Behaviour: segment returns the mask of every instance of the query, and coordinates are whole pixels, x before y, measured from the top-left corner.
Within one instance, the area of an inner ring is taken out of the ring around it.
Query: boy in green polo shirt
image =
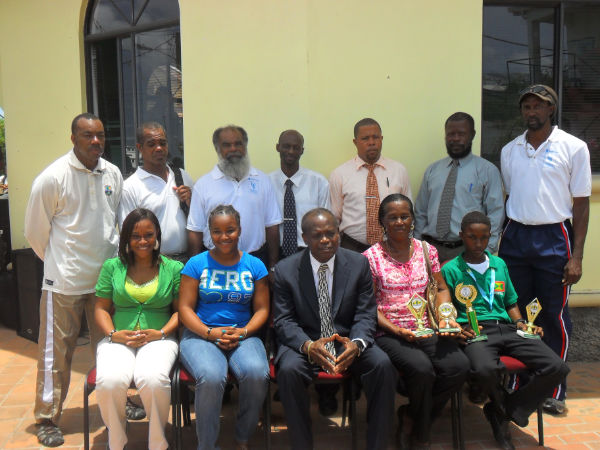
[[[470,212],[462,219],[460,236],[465,246],[465,251],[442,267],[442,274],[447,284],[457,311],[457,321],[462,327],[462,337],[465,342],[463,349],[471,363],[471,380],[491,399],[483,408],[486,419],[490,422],[496,442],[504,449],[514,449],[507,424],[511,421],[522,427],[527,425],[530,414],[537,409],[538,404],[550,395],[553,389],[570,372],[567,366],[542,340],[523,338],[516,330],[526,331],[526,323],[520,313],[517,303],[517,294],[509,277],[507,268],[503,260],[485,250],[491,235],[489,218],[479,212]],[[500,384],[505,367],[500,361],[500,355],[511,356],[523,362],[530,370],[529,381],[511,394]],[[456,299],[456,287],[460,285],[476,294],[472,304],[478,318],[481,334],[487,336],[487,340],[465,343],[476,335],[468,324],[465,305]],[[541,328],[535,326],[535,333],[543,335]]]

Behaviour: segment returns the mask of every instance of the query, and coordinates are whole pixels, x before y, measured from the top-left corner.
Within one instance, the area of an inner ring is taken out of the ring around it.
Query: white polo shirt
[[[214,247],[208,228],[208,218],[211,211],[220,204],[231,205],[240,213],[242,230],[238,245],[239,249],[248,253],[260,249],[265,243],[266,239],[265,228],[282,223],[282,217],[275,193],[268,176],[255,168],[251,167],[248,175],[239,182],[223,174],[216,165],[212,171],[200,178],[194,185],[187,225],[187,229],[203,233],[204,246],[210,249]]]
[[[101,158],[92,172],[82,164],[72,150],[51,164],[34,180],[25,218],[25,236],[35,252],[44,262],[44,277],[42,289],[67,295],[76,295],[94,292],[97,279],[102,265],[105,260],[116,255],[119,239],[116,226],[118,205],[120,200],[123,181],[119,168]]]
[[[329,184],[326,178],[322,175],[306,168],[300,167],[298,171],[289,179],[293,182],[292,191],[294,196],[296,207],[297,235],[297,247],[305,247],[306,245],[302,238],[301,221],[304,214],[313,209],[319,207],[330,209],[329,190]],[[280,168],[269,175],[277,197],[278,204],[283,212],[284,197],[286,189],[285,183],[288,178]],[[283,241],[283,224],[279,226],[280,234],[280,245]]]
[[[121,226],[124,220],[131,211],[137,208],[145,208],[150,210],[156,215],[161,227],[161,253],[168,255],[183,253],[187,251],[187,235],[186,228],[187,218],[181,209],[179,199],[174,190],[176,186],[174,174],[170,167],[168,167],[168,177],[166,182],[159,176],[150,173],[139,167],[130,177],[125,180],[123,187],[123,192],[119,209],[119,226]],[[191,187],[193,182],[190,176],[182,170],[183,184]]]
[[[560,223],[572,217],[572,197],[589,197],[591,193],[591,172],[589,151],[585,142],[555,127],[547,140],[535,150],[526,140],[526,132],[503,147],[501,155],[501,170],[508,199],[506,206],[506,213],[509,218],[527,225],[535,225]]]

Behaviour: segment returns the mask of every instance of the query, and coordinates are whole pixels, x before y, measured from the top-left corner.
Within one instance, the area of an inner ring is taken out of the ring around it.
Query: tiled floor
[[[36,438],[32,415],[34,397],[36,344],[17,336],[14,331],[0,327],[0,448],[40,448]],[[574,363],[569,378],[569,389],[568,412],[562,417],[543,416],[547,448],[584,449],[600,449],[600,363]],[[65,444],[62,448],[83,448],[83,403],[82,396],[84,375],[90,367],[91,356],[87,346],[77,348],[74,356],[70,390],[66,400],[62,419],[60,425],[65,434]],[[341,419],[339,415],[330,419],[319,417],[314,400],[312,414],[316,448],[331,450],[350,448],[350,431],[340,427]],[[471,404],[465,399],[464,418],[468,449],[495,448],[490,429],[481,412],[479,406]],[[231,404],[225,405],[222,414],[222,424],[219,444],[223,450],[234,448],[233,433],[236,399],[236,391],[234,390]],[[537,444],[537,421],[534,413],[528,427],[523,429],[511,425],[513,440],[516,446],[522,448],[535,448]],[[280,402],[273,402],[273,415],[272,442],[275,449],[287,448],[287,434]],[[91,438],[92,448],[105,448],[107,435],[100,418],[94,395],[90,396],[91,408]],[[433,449],[451,449],[449,407],[434,426]],[[130,449],[146,449],[147,422],[142,421],[129,424]],[[364,448],[365,414],[364,394],[358,404],[359,448]],[[195,432],[191,427],[184,430],[184,448],[195,448]],[[251,448],[260,449],[265,445],[260,426],[251,442]],[[398,396],[397,403],[403,400]]]

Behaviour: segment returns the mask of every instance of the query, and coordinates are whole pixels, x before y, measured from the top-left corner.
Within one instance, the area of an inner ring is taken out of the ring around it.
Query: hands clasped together
[[[321,367],[326,372],[330,374],[340,374],[346,371],[360,352],[356,343],[347,337],[342,337],[336,333],[330,337],[326,338],[321,338],[315,341],[310,341],[306,346],[305,351],[310,362]],[[325,345],[329,342],[337,342],[341,342],[345,349],[339,356],[335,357],[326,349]]]
[[[150,342],[162,339],[164,334],[160,330],[150,329],[146,329],[144,330],[119,330],[112,333],[112,342],[119,343],[135,348],[138,348]]]
[[[221,350],[231,350],[235,348],[239,345],[239,342],[245,338],[247,334],[247,328],[238,328],[234,326],[230,326],[228,327],[216,327],[211,329],[206,339],[215,343]]]

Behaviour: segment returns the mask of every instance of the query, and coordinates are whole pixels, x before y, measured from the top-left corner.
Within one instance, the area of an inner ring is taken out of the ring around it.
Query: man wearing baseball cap
[[[537,297],[543,309],[535,322],[544,329],[544,341],[566,362],[569,348],[569,338],[572,326],[568,308],[568,299],[571,286],[581,279],[583,252],[589,217],[589,197],[591,193],[591,174],[589,150],[585,142],[551,124],[557,113],[557,96],[553,88],[537,84],[528,87],[519,93],[519,105],[527,130],[503,147],[501,154],[501,170],[507,195],[506,210],[507,222],[500,242],[499,255],[507,264],[511,279],[519,296],[518,300],[522,315],[526,317],[525,306]],[[544,403],[544,409],[550,413],[561,414],[565,411],[566,379]]]

